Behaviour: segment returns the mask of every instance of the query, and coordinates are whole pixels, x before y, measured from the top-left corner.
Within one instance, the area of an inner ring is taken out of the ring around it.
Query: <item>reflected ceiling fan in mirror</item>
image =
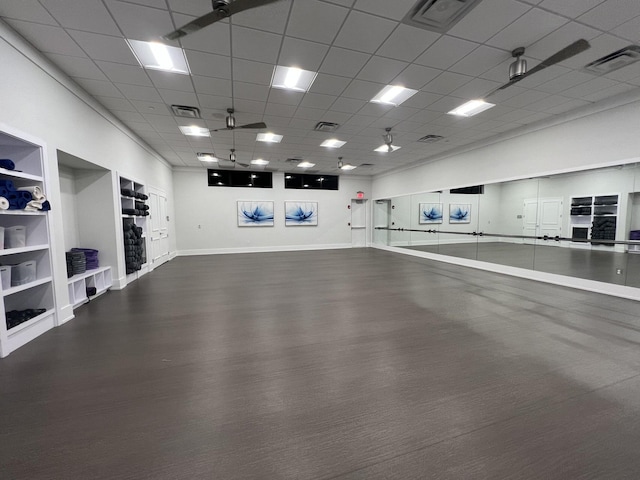
[[[227,111],[229,115],[226,118],[226,127],[217,129],[210,130],[211,132],[215,132],[227,130],[242,129],[264,129],[268,127],[264,122],[260,122],[243,125],[236,125],[236,122],[233,108],[228,108]]]
[[[510,65],[509,70],[510,80],[505,84],[493,90],[484,97],[487,98],[496,93],[507,88],[524,79],[548,67],[555,65],[583,52],[590,48],[588,40],[580,39],[567,46],[541,62],[529,71],[527,71],[527,65],[525,60],[521,58],[525,51],[524,47],[515,48],[512,52],[512,56],[517,59]]]
[[[234,165],[238,165],[242,167],[249,168],[250,166],[249,164],[243,163],[237,161],[237,156],[235,152],[235,148],[231,148],[230,151],[229,158],[230,162]]]
[[[212,7],[213,11],[198,18],[186,24],[174,31],[162,37],[166,40],[176,40],[190,34],[210,25],[240,12],[276,2],[281,0],[212,0]]]

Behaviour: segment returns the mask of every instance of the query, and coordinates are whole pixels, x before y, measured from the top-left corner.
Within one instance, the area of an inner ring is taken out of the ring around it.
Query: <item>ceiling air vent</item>
[[[640,60],[640,46],[635,45],[631,45],[607,55],[590,63],[584,67],[585,70],[599,75],[606,74],[629,65],[639,60]]]
[[[326,132],[333,132],[339,128],[339,124],[330,122],[326,122],[322,121],[318,122],[314,128],[315,131]]]
[[[439,135],[431,134],[429,134],[419,139],[418,141],[424,143],[434,143],[444,139],[444,137]]]
[[[403,23],[429,30],[441,33],[445,33],[454,25],[459,21],[473,8],[482,0],[419,0],[404,18]]]
[[[175,116],[181,117],[192,118],[201,118],[200,111],[197,107],[186,106],[176,105],[171,105],[171,108]]]

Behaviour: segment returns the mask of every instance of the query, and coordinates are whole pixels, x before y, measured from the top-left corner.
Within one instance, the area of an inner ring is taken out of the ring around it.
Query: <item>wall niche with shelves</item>
[[[122,223],[122,246],[124,254],[127,284],[131,282],[148,272],[149,268],[147,257],[147,239],[149,210],[147,189],[143,183],[121,175],[119,179],[120,191],[120,203]]]
[[[45,146],[42,142],[13,131],[5,126],[0,126],[0,158],[4,168],[0,168],[0,180],[3,185],[5,195],[12,198],[8,209],[0,209],[0,231],[2,238],[0,253],[0,298],[2,317],[0,324],[0,357],[4,357],[56,325],[56,309],[53,284],[49,216],[46,209],[32,208],[32,202],[26,210],[23,204],[16,203],[16,191],[26,188],[33,190],[36,186],[42,194],[46,195],[45,169],[43,164]]]
[[[604,195],[591,195],[571,197],[570,217],[571,235],[575,242],[593,247],[600,246],[607,248],[616,247],[611,241],[615,241],[617,236],[619,205],[619,194],[606,194]],[[604,242],[596,242],[600,239]]]

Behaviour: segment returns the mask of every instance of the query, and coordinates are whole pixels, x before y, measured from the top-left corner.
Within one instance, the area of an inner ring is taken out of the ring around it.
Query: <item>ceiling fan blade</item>
[[[236,14],[245,10],[254,8],[273,3],[281,0],[235,0],[230,3],[228,7],[230,15]]]
[[[236,161],[235,163],[240,166],[243,167],[247,168],[251,167],[251,165],[239,162]]]
[[[224,128],[214,129],[210,130],[210,132],[215,132],[222,131],[233,130],[233,128],[225,127]]]
[[[235,128],[246,129],[266,129],[267,127],[265,123],[263,122],[257,122],[259,123],[255,123],[243,125],[235,127]]]
[[[174,31],[162,37],[166,40],[176,40],[197,31],[222,19],[226,18],[226,15],[218,11],[213,11],[196,19],[186,24]]]
[[[546,68],[566,60],[585,51],[591,47],[588,40],[580,39],[559,51],[541,62],[533,68],[523,75],[513,78],[507,83],[495,89],[485,96],[485,98],[489,97],[499,91],[503,90],[520,81]]]

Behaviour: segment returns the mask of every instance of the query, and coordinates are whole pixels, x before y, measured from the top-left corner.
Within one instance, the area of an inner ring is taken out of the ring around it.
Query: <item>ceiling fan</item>
[[[386,133],[383,135],[384,143],[387,147],[387,152],[390,152],[389,153],[394,151],[393,144],[393,136],[391,133],[391,127],[386,127],[388,128],[385,128]]]
[[[541,62],[532,69],[527,71],[527,67],[526,60],[519,58],[525,53],[525,48],[521,47],[517,48],[512,51],[512,56],[517,59],[510,65],[509,70],[510,80],[505,84],[495,89],[485,96],[486,98],[500,91],[505,89],[526,78],[546,68],[566,60],[585,51],[591,47],[588,40],[580,39],[567,46]]]
[[[213,11],[198,18],[186,24],[174,31],[162,37],[166,40],[175,40],[197,31],[209,25],[240,12],[272,3],[280,0],[212,0],[212,7]]]
[[[237,156],[235,152],[235,148],[231,148],[230,151],[229,157],[230,163],[231,161],[234,166],[238,165],[242,167],[249,168],[250,166],[249,164],[243,163],[237,161]]]
[[[214,129],[210,131],[214,132],[227,130],[242,129],[264,129],[268,127],[264,122],[260,122],[243,125],[236,125],[236,121],[234,115],[234,108],[228,108],[227,111],[229,115],[226,118],[226,128]]]

